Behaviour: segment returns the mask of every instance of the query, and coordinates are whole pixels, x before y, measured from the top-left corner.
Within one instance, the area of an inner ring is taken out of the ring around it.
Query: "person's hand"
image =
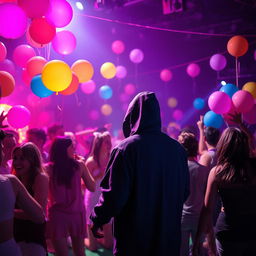
[[[228,114],[229,120],[232,121],[232,122],[237,124],[240,125],[242,124],[242,117],[240,113],[236,113],[236,112],[233,114]]]
[[[4,128],[8,127],[8,125],[3,125],[3,122],[7,116],[8,113],[6,114],[5,115],[3,110],[0,115],[0,127],[1,129]]]
[[[200,115],[200,120],[198,121],[197,122],[198,129],[201,131],[203,131],[204,127],[203,119],[203,115]]]
[[[103,232],[98,231],[100,230],[102,231],[103,230],[102,226],[98,226],[94,224],[93,223],[90,227],[93,234],[95,238],[102,238],[104,237]]]

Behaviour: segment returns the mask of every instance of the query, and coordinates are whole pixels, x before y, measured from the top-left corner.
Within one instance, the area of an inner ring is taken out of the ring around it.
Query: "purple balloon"
[[[122,79],[126,77],[127,73],[127,71],[125,67],[120,65],[121,66],[117,66],[116,69],[116,77],[120,79]]]
[[[46,16],[47,20],[51,21],[55,26],[59,28],[67,26],[71,21],[73,16],[73,10],[70,4],[65,0],[51,0],[50,2],[50,6],[46,14]]]
[[[174,120],[179,121],[183,118],[183,111],[178,109],[176,109],[173,113],[172,115],[174,119]]]
[[[208,101],[209,108],[213,111],[218,114],[224,114],[229,112],[232,106],[232,102],[229,96],[225,93],[220,91],[215,91],[217,92],[212,93],[209,98]]]
[[[7,59],[6,59],[1,62],[0,63],[0,69],[1,71],[5,71],[9,73],[14,77],[15,77],[16,72],[15,65],[11,60]]]
[[[144,57],[144,56],[143,52],[139,49],[133,49],[130,53],[129,57],[132,62],[135,63],[141,63],[143,61]]]
[[[192,63],[187,66],[187,70],[186,70],[188,75],[193,78],[197,77],[200,73],[200,67],[199,65],[195,63]]]
[[[24,35],[26,31],[27,27],[27,17],[25,13],[18,5],[9,3],[5,3],[0,5],[0,35],[4,37],[5,38],[12,39],[16,39]]]
[[[224,56],[220,54],[217,54],[213,55],[210,59],[210,65],[212,69],[216,71],[220,71],[224,69],[226,67],[227,61],[225,57],[226,56]]]
[[[45,15],[48,9],[49,5],[49,0],[18,0],[18,4],[26,13],[28,17],[33,18],[39,18]]]
[[[67,55],[73,52],[76,47],[76,38],[72,32],[64,30],[64,31],[57,32],[52,42],[53,49],[58,53],[63,55]]]
[[[15,106],[14,106],[8,111],[7,120],[10,125],[15,128],[20,129],[18,128],[23,128],[29,124],[30,122],[31,114],[29,110],[25,107],[21,105],[17,105]]]

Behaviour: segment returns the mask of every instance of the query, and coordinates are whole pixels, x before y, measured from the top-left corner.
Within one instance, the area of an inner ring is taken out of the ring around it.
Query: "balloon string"
[[[77,93],[75,91],[74,96],[75,94],[76,103],[78,107],[81,106],[81,102],[80,101]]]
[[[139,64],[135,63],[135,88],[139,89],[138,88],[138,65]]]
[[[238,71],[238,59],[236,56],[235,60],[236,70],[236,84],[237,88],[239,88],[238,79],[238,74],[239,76]]]
[[[195,78],[192,78],[193,82],[193,96],[195,99],[196,91],[196,82]]]

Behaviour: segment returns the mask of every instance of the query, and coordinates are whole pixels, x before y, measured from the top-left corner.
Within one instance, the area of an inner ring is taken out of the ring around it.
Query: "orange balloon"
[[[242,36],[233,36],[228,42],[227,47],[227,51],[228,49],[229,54],[237,58],[238,57],[243,56],[248,50],[248,42],[246,38]]]
[[[48,61],[44,58],[40,56],[35,56],[31,58],[30,58],[27,63],[26,65],[26,69],[30,77],[34,77],[36,75],[41,74],[44,66],[47,62]]]
[[[8,96],[13,92],[15,85],[15,81],[13,77],[10,73],[4,71],[0,71],[0,97],[4,97]]]
[[[72,80],[68,88],[60,92],[60,94],[65,95],[70,95],[76,92],[79,86],[79,80],[76,74],[72,73]]]
[[[94,69],[92,65],[89,61],[83,60],[77,60],[76,63],[75,61],[71,67],[71,70],[76,74],[78,78],[80,83],[83,83],[88,81],[91,80],[92,77],[94,73]]]

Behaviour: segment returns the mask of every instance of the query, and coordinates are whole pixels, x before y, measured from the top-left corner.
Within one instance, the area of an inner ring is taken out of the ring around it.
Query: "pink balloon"
[[[226,67],[227,61],[225,57],[226,56],[224,56],[220,54],[217,54],[213,55],[210,59],[210,65],[213,70],[218,71],[222,70]]]
[[[91,110],[89,113],[89,118],[92,120],[98,120],[100,116],[100,114],[98,110]]]
[[[40,56],[34,56],[27,61],[26,66],[27,74],[28,72],[29,76],[33,78],[36,75],[41,74],[44,66],[47,62],[48,61],[44,58]]]
[[[51,0],[50,2],[50,6],[46,14],[46,18],[51,22],[57,27],[59,28],[67,26],[71,21],[73,16],[73,10],[71,6],[67,1],[63,0]]]
[[[138,64],[136,63],[141,63],[143,61],[144,57],[144,56],[143,52],[139,49],[133,49],[130,53],[129,57],[132,62]]]
[[[6,38],[12,39],[16,39],[24,35],[25,32],[27,27],[27,17],[25,13],[20,7],[15,4],[9,3],[5,3],[7,4],[1,4],[0,7],[0,35]]]
[[[126,86],[125,84],[124,91],[127,95],[133,95],[136,91],[136,89],[134,85],[132,84],[127,84]]]
[[[29,28],[26,32],[26,35],[27,43],[32,46],[36,48],[43,48],[45,45],[37,43],[34,41],[33,40],[30,35],[29,32]]]
[[[48,9],[49,5],[49,0],[18,0],[18,4],[26,13],[29,18],[39,18],[45,15]]]
[[[186,70],[188,75],[193,78],[197,77],[200,73],[200,67],[199,65],[195,63],[192,63],[187,66],[187,70]]]
[[[17,105],[15,106],[14,106],[8,111],[7,120],[10,125],[15,128],[23,128],[29,124],[30,122],[31,114],[29,110],[25,107],[21,105]]]
[[[171,80],[173,75],[172,76],[172,72],[168,69],[163,69],[160,74],[160,77],[162,81],[167,82]]]
[[[96,87],[96,85],[94,81],[92,80],[87,81],[89,82],[82,83],[80,88],[81,88],[82,91],[86,94],[91,94],[95,91]]]
[[[35,56],[36,56],[36,54],[34,50],[31,46],[23,44],[16,47],[13,53],[13,59],[16,64],[17,65],[21,67],[26,67],[27,61],[31,58]]]
[[[182,111],[178,109],[176,109],[173,113],[173,115],[172,115],[174,119],[174,120],[178,121],[182,119],[183,117],[183,111]]]
[[[5,71],[9,73],[14,77],[15,77],[16,71],[14,63],[10,60],[8,59],[6,59],[1,62],[0,63],[0,69],[1,71]]]
[[[7,50],[4,44],[5,43],[0,42],[0,62],[4,60],[5,59],[7,54]]]
[[[117,40],[113,42],[112,45],[112,50],[114,53],[119,55],[120,54],[124,52],[125,48],[125,47],[124,43],[120,40]]]
[[[245,113],[249,111],[250,111],[254,104],[254,99],[252,95],[248,92],[244,90],[238,90],[232,97],[232,101],[236,109],[239,113]]]
[[[213,93],[212,93],[209,98],[208,101],[209,108],[213,111],[218,114],[222,114],[227,113],[230,111],[232,104],[231,100],[228,94],[225,93],[221,91],[217,91]]]
[[[118,66],[116,66],[116,77],[120,79],[122,79],[126,77],[127,73],[127,71],[125,67],[120,65]]]
[[[254,103],[254,105],[251,109],[251,110],[243,114],[243,120],[249,124],[256,124],[256,106]]]
[[[63,55],[67,55],[73,52],[76,47],[76,38],[72,32],[63,30],[65,31],[63,31],[57,32],[52,42],[53,49],[58,53]]]
[[[26,86],[30,86],[30,85],[32,78],[28,73],[26,69],[24,69],[26,68],[22,69],[22,80]]]

